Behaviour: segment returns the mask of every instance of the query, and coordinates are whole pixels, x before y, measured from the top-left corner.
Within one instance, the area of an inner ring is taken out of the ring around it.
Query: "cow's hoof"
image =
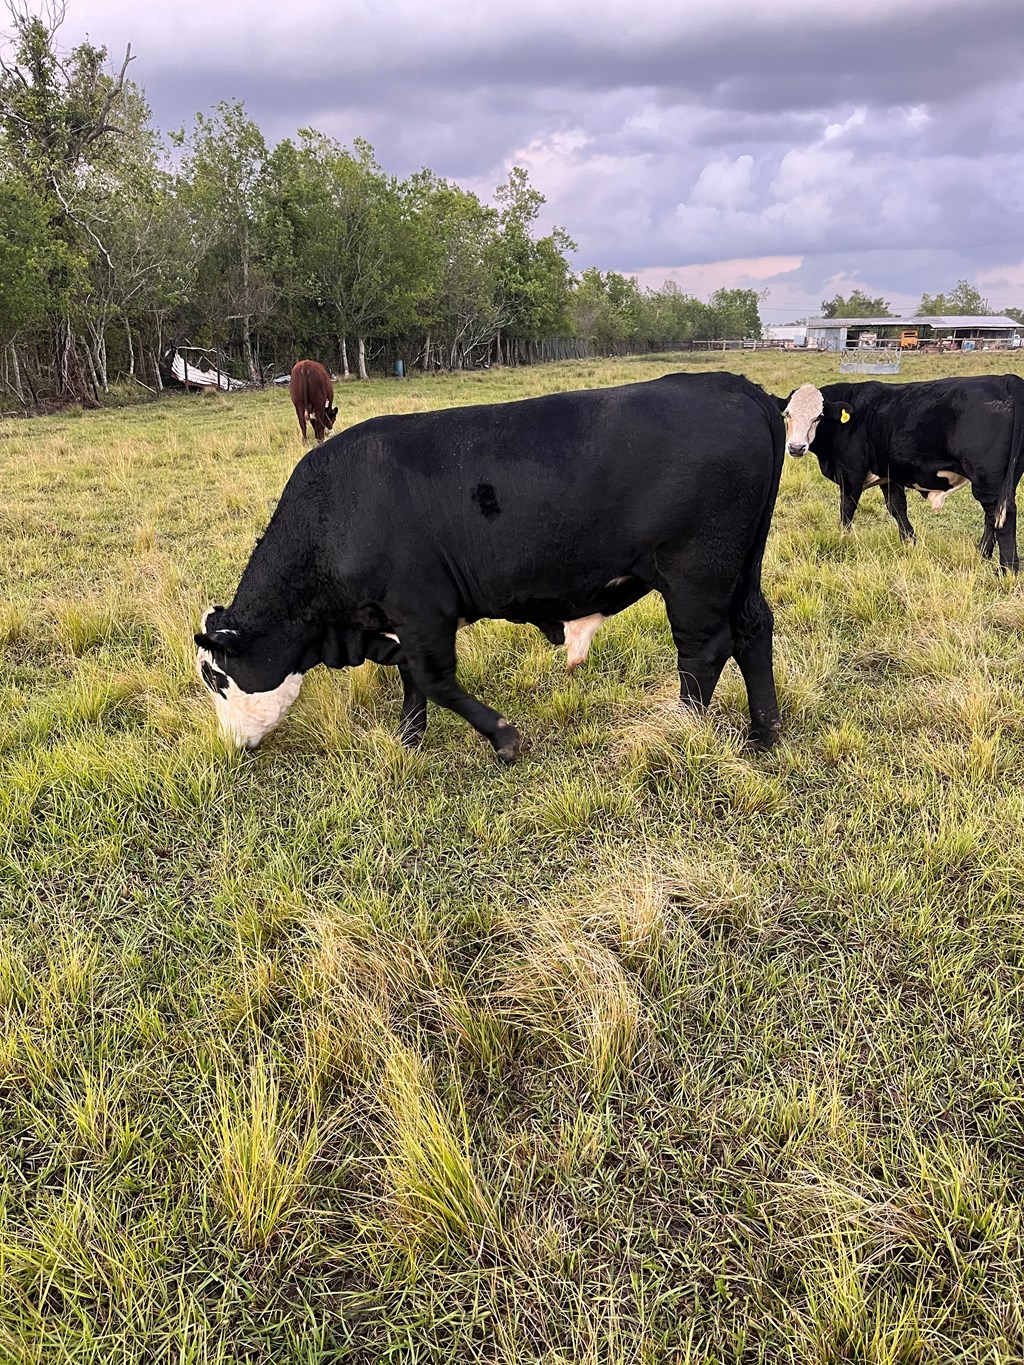
[[[759,727],[748,732],[747,748],[754,752],[766,752],[775,746],[780,738],[780,727]]]
[[[497,756],[502,763],[509,765],[514,764],[520,754],[522,746],[519,733],[514,726],[503,721],[496,729],[492,741]]]
[[[396,737],[405,748],[415,748],[419,746],[425,735],[425,725],[412,722],[399,724],[396,733]]]

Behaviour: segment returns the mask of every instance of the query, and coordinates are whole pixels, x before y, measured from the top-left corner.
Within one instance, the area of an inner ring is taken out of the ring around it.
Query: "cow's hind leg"
[[[998,545],[1001,572],[1018,572],[1019,566],[1016,531],[1017,513],[1015,496],[1008,497],[1004,505],[1000,497],[1001,489],[989,486],[986,482],[980,480],[972,484],[972,492],[983,510],[985,517],[984,530],[978,547],[983,557],[991,558],[994,543]]]
[[[1020,569],[1017,546],[1016,529],[1017,513],[1015,497],[1011,496],[1007,501],[1004,509],[1001,505],[995,516],[995,528],[1000,558],[1000,568],[1002,572],[1016,572]]]
[[[774,678],[773,659],[773,612],[758,588],[733,610],[732,621],[735,656],[746,686],[750,716],[750,744],[757,749],[770,749],[780,737],[781,721]]]
[[[901,538],[906,543],[912,543],[916,541],[916,536],[908,515],[906,492],[903,486],[890,481],[882,484],[882,492],[886,507],[897,524]]]
[[[680,701],[682,706],[702,711],[709,704],[726,661],[733,652],[732,631],[728,617],[727,603],[718,592],[711,603],[697,585],[666,583],[658,586],[664,598],[676,649],[680,682]]]
[[[520,736],[515,726],[462,688],[456,678],[455,621],[439,621],[434,625],[419,624],[412,626],[403,623],[397,627],[409,672],[416,689],[428,699],[451,710],[462,717],[490,742],[500,760],[510,764],[518,757],[521,746]]]
[[[992,559],[996,542],[996,531],[994,514],[986,509],[984,513],[984,525],[982,534],[978,542],[977,547],[983,559]]]

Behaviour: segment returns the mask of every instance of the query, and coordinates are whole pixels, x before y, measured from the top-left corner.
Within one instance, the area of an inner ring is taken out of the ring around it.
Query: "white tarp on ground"
[[[201,387],[215,387],[225,391],[240,389],[245,387],[244,381],[233,379],[224,372],[209,368],[201,368],[193,362],[188,361],[176,350],[172,359],[171,372],[173,377],[181,383]]]

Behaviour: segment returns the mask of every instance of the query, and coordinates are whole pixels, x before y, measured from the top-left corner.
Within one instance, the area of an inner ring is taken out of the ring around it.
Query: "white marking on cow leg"
[[[995,519],[994,524],[997,529],[1002,529],[1005,523],[1008,511],[1008,503],[1004,500],[998,507]]]
[[[567,654],[567,668],[571,672],[586,659],[594,636],[607,617],[597,612],[584,618],[563,622],[564,635]]]
[[[391,632],[383,632],[385,638],[389,638],[393,640],[397,643],[401,643],[400,642],[398,635]]]
[[[606,585],[608,587],[613,587],[622,585],[630,581],[631,576],[629,575],[612,578]]]

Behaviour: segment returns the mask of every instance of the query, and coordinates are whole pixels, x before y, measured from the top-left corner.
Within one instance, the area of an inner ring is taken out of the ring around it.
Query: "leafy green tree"
[[[436,246],[427,267],[429,332],[424,347],[424,368],[430,368],[434,356],[449,368],[461,367],[476,354],[486,353],[508,320],[507,303],[502,297],[498,282],[498,263],[501,249],[500,226],[497,210],[481,202],[477,196],[453,184],[438,182],[432,190],[427,209],[430,239]]]
[[[715,338],[761,338],[762,328],[759,312],[760,295],[753,289],[719,289],[711,295],[708,306],[708,320],[712,330],[710,335]]]
[[[64,5],[51,6],[41,16],[9,3],[12,27],[8,54],[0,53],[0,124],[11,165],[39,190],[62,192],[81,165],[94,161],[98,147],[113,135],[124,132],[119,119],[129,85],[125,74],[132,59],[130,45],[117,75],[107,72],[108,49],[84,41],[65,56],[58,51],[55,38],[64,18]]]
[[[165,235],[158,220],[165,209],[170,177],[159,168],[160,149],[147,104],[134,86],[126,92],[121,118],[124,136],[104,144],[94,161],[80,172],[76,199],[78,215],[91,245],[86,287],[79,312],[88,340],[89,359],[95,380],[104,390],[109,386],[108,335],[113,325],[124,340],[121,352],[124,372],[134,377],[137,362],[132,327],[142,319],[145,305],[167,270]]]
[[[983,297],[978,289],[965,279],[961,279],[948,294],[923,294],[918,311],[920,316],[976,316],[987,315],[991,313],[987,299]]]
[[[273,312],[277,299],[267,251],[268,181],[266,170],[269,149],[257,124],[246,115],[243,103],[219,103],[210,115],[196,114],[192,130],[173,133],[172,140],[182,151],[183,191],[189,200],[194,232],[206,245],[198,273],[198,289],[206,304],[207,316],[217,330],[237,328],[247,377],[254,383],[260,379],[253,339],[254,329]]]
[[[55,302],[53,282],[60,274],[59,263],[63,258],[64,245],[55,232],[47,204],[25,181],[14,175],[0,181],[0,274],[0,346],[9,348],[11,386],[20,403],[26,400],[16,346],[19,336],[42,325]]]
[[[507,181],[497,189],[501,238],[497,266],[499,291],[507,336],[517,346],[534,342],[570,328],[569,308],[572,285],[566,253],[575,250],[575,244],[560,228],[539,239],[533,235],[534,225],[545,198],[529,184],[527,171],[514,166]]]
[[[892,316],[888,303],[882,296],[870,296],[860,289],[856,287],[849,296],[845,297],[838,293],[831,299],[821,301],[821,315],[828,318],[844,317],[859,318]]]
[[[305,191],[292,200],[291,211],[296,269],[315,299],[332,317],[335,333],[341,340],[343,364],[347,374],[346,337],[356,338],[359,378],[367,379],[366,346],[369,336],[391,337],[414,321],[424,289],[422,263],[416,264],[421,232],[414,196],[406,185],[385,174],[368,143],[357,139],[351,150],[312,130],[303,130],[294,152],[296,173],[305,181]]]
[[[53,351],[61,392],[83,391],[75,332],[89,308],[91,289],[88,262],[105,251],[88,185],[98,167],[107,166],[126,128],[122,118],[139,93],[125,75],[132,56],[129,46],[118,73],[107,71],[107,48],[85,42],[63,55],[57,47],[57,34],[64,18],[64,6],[58,2],[37,15],[18,5],[9,4],[12,28],[6,50],[0,53],[0,155],[11,176],[25,184],[35,194],[48,222],[47,236],[52,244],[45,291],[52,309]]]

